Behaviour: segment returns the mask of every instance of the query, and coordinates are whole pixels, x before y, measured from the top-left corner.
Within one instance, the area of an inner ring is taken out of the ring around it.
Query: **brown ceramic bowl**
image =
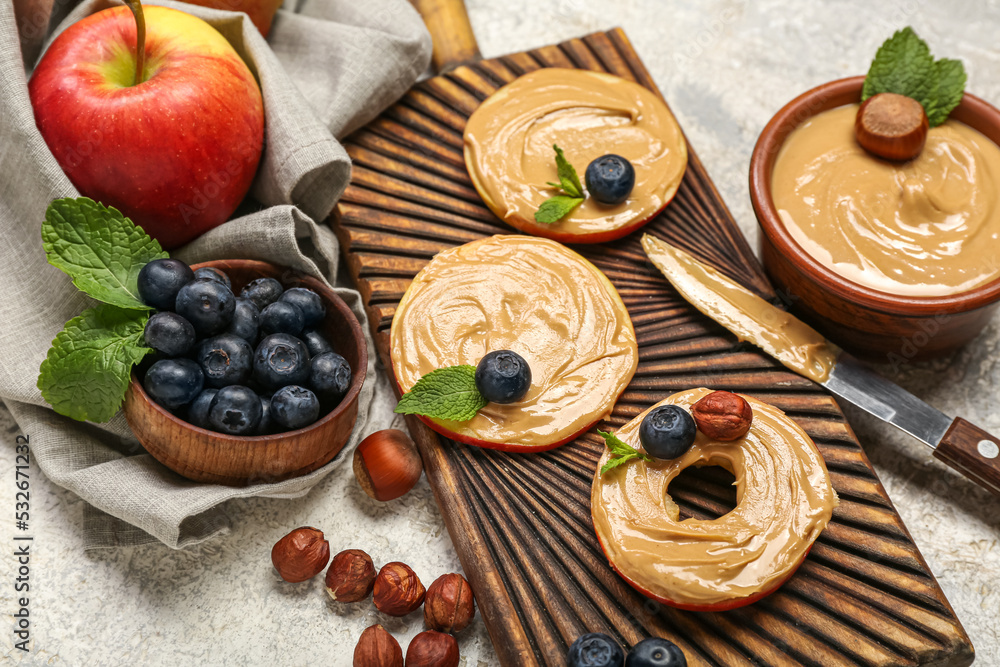
[[[264,262],[248,260],[220,260],[193,265],[193,269],[208,266],[217,268],[229,274],[235,293],[255,278],[274,277],[286,287],[307,287],[319,293],[327,308],[327,315],[319,328],[336,351],[347,360],[352,370],[352,382],[348,392],[337,407],[309,426],[298,430],[266,436],[242,437],[223,434],[197,427],[180,419],[150,399],[135,373],[125,397],[124,411],[127,421],[140,442],[151,455],[171,470],[193,481],[239,486],[282,480],[306,474],[329,462],[341,449],[350,437],[357,415],[359,393],[366,376],[367,362],[367,346],[360,324],[346,303],[333,291],[314,278]]]
[[[990,319],[1000,298],[1000,279],[964,293],[939,297],[897,296],[854,283],[825,267],[803,250],[781,222],[771,196],[771,178],[775,161],[786,137],[801,123],[825,110],[860,101],[864,76],[858,76],[823,84],[797,97],[780,110],[763,130],[753,152],[750,169],[750,193],[753,207],[761,228],[760,243],[763,264],[775,287],[791,307],[834,341],[858,355],[871,360],[896,364],[939,356],[954,350],[973,339]],[[951,117],[971,126],[1000,145],[1000,111],[981,99],[967,93]]]

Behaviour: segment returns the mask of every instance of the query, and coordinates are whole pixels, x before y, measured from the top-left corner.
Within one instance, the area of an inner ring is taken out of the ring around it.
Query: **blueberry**
[[[258,309],[262,310],[280,297],[283,292],[280,282],[273,278],[260,278],[251,282],[242,289],[240,296],[251,300]]]
[[[303,387],[295,385],[288,385],[275,392],[271,399],[271,416],[274,422],[290,430],[295,430],[312,424],[318,418],[320,409],[319,400],[313,392]]]
[[[219,432],[234,435],[252,435],[261,421],[262,409],[259,396],[252,390],[247,387],[239,385],[232,385],[220,389],[211,403],[208,416],[208,420],[211,428]]]
[[[231,385],[245,385],[251,378],[253,349],[246,340],[231,334],[222,334],[202,341],[197,345],[195,357],[203,372],[207,386],[219,388]]]
[[[289,303],[296,306],[302,313],[304,317],[304,326],[310,326],[317,324],[325,317],[326,309],[320,296],[312,290],[305,288],[295,287],[287,290],[280,296],[279,301]]]
[[[153,364],[146,373],[144,380],[144,387],[147,393],[158,403],[169,410],[174,410],[193,401],[202,390],[204,382],[204,378],[201,370],[197,363],[186,358],[160,360]]]
[[[624,652],[613,638],[603,633],[590,633],[579,636],[571,645],[567,655],[568,667],[622,667],[624,662]]]
[[[304,326],[304,317],[302,311],[293,304],[281,301],[276,301],[263,309],[260,313],[260,330],[266,334],[283,333],[297,336],[301,333]]]
[[[306,345],[311,356],[316,356],[328,352],[333,352],[333,348],[324,336],[315,329],[306,329],[302,334],[301,338]]]
[[[639,433],[642,446],[649,455],[661,459],[677,458],[686,452],[694,442],[697,428],[695,421],[687,411],[677,405],[665,405],[652,409],[641,422]]]
[[[329,400],[339,402],[346,394],[350,386],[352,378],[352,372],[349,364],[342,356],[333,352],[327,352],[312,358],[310,365],[309,386],[318,394]]]
[[[194,271],[194,280],[211,280],[222,283],[227,287],[231,288],[231,281],[227,274],[217,268],[209,267],[202,267]]]
[[[273,427],[273,421],[271,417],[271,401],[270,397],[264,396],[260,396],[262,411],[261,419],[258,425],[257,432],[258,435],[266,435],[270,433]]]
[[[259,330],[259,311],[252,301],[244,297],[240,297],[236,299],[233,317],[226,331],[245,340],[252,345],[256,343]]]
[[[146,264],[140,271],[138,277],[138,289],[140,297],[145,304],[160,310],[174,310],[176,296],[181,288],[194,280],[194,273],[187,264],[175,259],[166,258],[154,260]]]
[[[662,638],[652,637],[641,641],[633,646],[625,662],[625,667],[687,667],[686,659],[681,649],[672,642]]]
[[[253,378],[263,386],[272,389],[277,389],[289,384],[302,385],[308,381],[309,373],[309,354],[304,343],[294,336],[279,333],[265,337],[258,345],[254,355],[253,364]]]
[[[608,154],[593,160],[586,169],[585,176],[586,187],[590,195],[599,202],[610,205],[622,203],[627,199],[635,184],[635,170],[628,160],[618,155]]]
[[[208,421],[208,414],[211,403],[218,391],[216,388],[208,388],[202,390],[188,407],[187,420],[189,423],[202,428],[210,428]]]
[[[500,350],[487,353],[482,359],[477,366],[475,374],[475,384],[484,397],[491,402],[504,404],[519,401],[527,392],[531,383],[531,372],[525,359],[516,353],[508,350]]]
[[[154,314],[150,317],[145,327],[144,334],[146,345],[163,354],[171,357],[183,355],[189,351],[195,342],[196,335],[193,326],[184,318],[172,312],[166,311]]]
[[[218,282],[207,280],[190,282],[178,291],[175,311],[188,320],[200,336],[211,336],[224,330],[231,322],[235,309],[235,297],[229,288]]]

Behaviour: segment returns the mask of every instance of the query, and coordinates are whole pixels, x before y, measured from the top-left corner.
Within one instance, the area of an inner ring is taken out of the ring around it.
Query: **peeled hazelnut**
[[[469,584],[462,575],[455,573],[443,575],[434,581],[427,590],[424,606],[424,617],[426,625],[432,630],[455,633],[459,632],[469,625],[475,614],[474,598]]]
[[[417,576],[410,567],[400,562],[391,562],[382,567],[375,580],[374,587],[374,604],[379,611],[394,616],[403,616],[410,613],[419,608],[425,598],[425,589]]]
[[[370,434],[358,446],[354,453],[353,466],[358,483],[369,496],[380,501],[387,501],[395,499],[409,492],[420,478],[422,467],[420,456],[412,439],[403,430],[387,429]]]
[[[749,430],[753,417],[752,409],[748,402],[739,395],[725,391],[714,391],[701,399],[692,406],[690,412],[699,430],[711,439],[723,441],[731,441],[743,437]]]
[[[334,601],[350,603],[360,601],[368,597],[372,592],[376,575],[376,571],[371,557],[364,551],[353,549],[340,552],[334,557],[326,574],[325,581],[326,590]]]
[[[323,570],[330,558],[329,544],[321,531],[311,527],[299,527],[279,540],[272,548],[271,557],[274,567],[285,581],[295,583],[308,580]]]
[[[396,639],[380,625],[373,625],[364,630],[360,637],[354,652],[353,667],[404,667],[402,650]]]
[[[858,143],[866,150],[882,158],[893,160],[909,160],[919,155],[925,143],[929,125],[927,116],[920,102],[909,97],[893,93],[880,93],[869,98],[859,107],[855,122],[855,132]]]
[[[459,663],[459,653],[457,641],[451,635],[430,630],[417,634],[411,641],[407,649],[406,658],[406,667],[457,667]]]

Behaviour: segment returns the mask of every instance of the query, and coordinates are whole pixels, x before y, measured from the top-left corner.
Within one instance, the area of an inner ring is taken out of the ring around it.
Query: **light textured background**
[[[427,581],[460,567],[425,480],[403,500],[381,506],[360,493],[348,468],[324,481],[304,499],[289,501],[254,499],[228,505],[235,528],[230,535],[197,549],[177,553],[155,545],[85,556],[80,549],[81,502],[32,471],[33,546],[31,608],[34,643],[30,657],[14,650],[5,621],[0,654],[26,665],[202,664],[349,665],[356,638],[367,624],[383,622],[403,643],[423,627],[419,613],[402,620],[384,618],[367,603],[348,608],[328,602],[319,580],[297,585],[282,584],[270,568],[268,553],[273,542],[299,524],[325,529],[335,551],[352,546],[368,550],[378,563],[404,559]],[[894,29],[910,24],[929,42],[935,55],[963,58],[969,74],[971,92],[1000,104],[1000,53],[994,48],[1000,17],[998,2],[881,2],[842,0],[836,2],[605,0],[508,0],[504,3],[469,0],[470,15],[485,57],[523,50],[621,24],[660,87],[745,233],[755,241],[756,229],[746,186],[750,152],[763,125],[785,102],[806,89],[832,79],[864,72],[876,48]],[[935,463],[927,449],[849,409],[849,417],[912,534],[976,645],[979,665],[1000,665],[1000,502]],[[1000,385],[1000,321],[995,321],[974,344],[954,357],[891,375],[903,385],[947,412],[963,415],[990,430],[1000,433],[1000,415],[993,410]],[[0,509],[5,517],[13,502],[13,426],[0,408]],[[496,664],[486,632],[479,619],[460,637],[464,667]],[[0,556],[1,613],[11,614],[12,558]],[[2,519],[0,548],[5,555],[10,543],[10,519]]]

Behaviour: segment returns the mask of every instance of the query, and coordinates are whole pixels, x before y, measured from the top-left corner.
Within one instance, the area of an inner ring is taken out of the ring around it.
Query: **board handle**
[[[1000,496],[1000,438],[995,437],[971,423],[961,418],[956,418],[933,452],[935,457],[995,494]]]
[[[410,0],[423,19],[431,35],[433,43],[432,66],[437,73],[443,73],[462,65],[477,61],[482,58],[472,28],[465,5],[463,0]]]

